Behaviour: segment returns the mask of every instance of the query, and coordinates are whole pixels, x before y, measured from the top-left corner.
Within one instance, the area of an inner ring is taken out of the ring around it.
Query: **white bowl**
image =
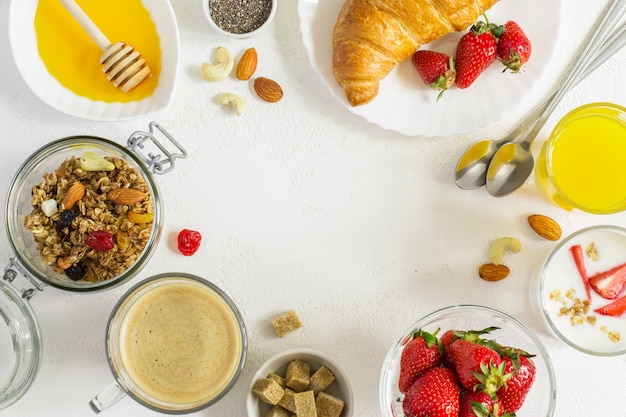
[[[277,0],[267,0],[271,2],[271,8],[267,19],[257,28],[249,32],[243,33],[234,33],[222,28],[216,23],[211,14],[209,5],[212,0],[202,0],[203,11],[208,22],[215,31],[226,36],[238,39],[243,39],[252,37],[257,35],[263,31],[269,26],[275,15],[277,7]]]
[[[605,299],[590,287],[591,298],[588,311],[579,315],[580,322],[572,321],[574,316],[570,313],[563,314],[560,310],[572,307],[578,298],[581,302],[587,298],[584,284],[569,249],[576,245],[580,245],[588,276],[609,270],[618,265],[626,262],[626,229],[620,227],[599,225],[582,229],[566,237],[558,244],[547,258],[538,277],[538,292],[542,315],[549,329],[559,338],[570,346],[584,353],[599,356],[612,356],[626,353],[626,314],[619,317],[612,317],[592,311],[616,301]],[[585,252],[592,243],[598,255],[597,260],[591,260]],[[622,335],[618,340],[611,341],[610,335]],[[593,317],[593,325],[588,321],[588,317]],[[555,291],[559,291],[558,297]]]
[[[302,348],[300,349],[292,349],[281,352],[267,359],[257,370],[250,381],[246,402],[247,413],[248,417],[264,417],[271,408],[273,407],[259,400],[257,396],[251,392],[256,381],[261,378],[265,378],[271,372],[284,376],[287,366],[292,360],[299,359],[308,362],[311,366],[311,372],[324,365],[335,375],[336,379],[325,391],[327,393],[343,400],[345,404],[340,417],[352,417],[354,408],[353,391],[348,376],[335,361],[326,354],[321,352],[309,349]]]

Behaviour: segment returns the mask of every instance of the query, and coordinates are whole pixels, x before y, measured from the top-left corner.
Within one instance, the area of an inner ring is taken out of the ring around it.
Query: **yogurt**
[[[591,288],[590,299],[587,298],[584,281],[577,268],[571,249],[574,245],[580,245],[588,277],[626,263],[626,229],[609,226],[599,226],[580,230],[561,242],[548,258],[540,274],[539,286],[540,302],[546,323],[555,334],[571,346],[586,353],[605,356],[626,353],[626,313],[619,317],[606,316],[593,311],[616,300],[605,299]]]

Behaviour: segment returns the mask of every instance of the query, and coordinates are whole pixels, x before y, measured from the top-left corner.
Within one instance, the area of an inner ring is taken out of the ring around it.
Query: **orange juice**
[[[541,189],[557,204],[570,211],[576,209],[595,214],[609,214],[626,210],[626,108],[608,103],[593,103],[575,109],[565,116],[555,127],[550,137],[543,145],[536,168],[536,178]]]
[[[102,71],[100,59],[103,52],[58,0],[39,0],[35,14],[34,22],[39,54],[49,72],[62,85],[77,95],[94,100],[125,103],[140,100],[151,95],[157,87],[161,66],[161,57],[160,42],[157,31],[148,11],[139,0],[77,0],[80,6],[112,43],[123,41],[133,46],[147,62],[153,75],[136,88],[127,93],[122,92],[110,83]]]

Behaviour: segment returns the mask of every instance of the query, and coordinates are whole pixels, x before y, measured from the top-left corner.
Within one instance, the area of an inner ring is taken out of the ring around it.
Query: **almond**
[[[263,77],[259,77],[254,80],[254,89],[259,97],[263,100],[269,102],[278,102],[283,97],[283,93],[282,89],[278,83],[270,79]]]
[[[245,51],[240,59],[238,64],[236,68],[236,75],[237,79],[242,80],[249,80],[254,73],[256,69],[258,60],[258,56],[255,48],[250,48]]]
[[[69,188],[64,197],[62,201],[62,208],[66,210],[72,209],[77,202],[82,199],[85,194],[85,186],[80,182],[76,182]]]
[[[528,217],[528,222],[531,228],[540,236],[546,239],[551,241],[555,241],[559,240],[562,234],[562,230],[560,226],[556,221],[551,218],[544,215],[535,214]]]
[[[146,198],[146,193],[136,189],[128,188],[120,188],[109,191],[107,195],[107,199],[115,204],[126,205],[130,205],[141,202]]]
[[[479,275],[483,280],[492,282],[501,280],[507,277],[510,273],[510,269],[506,266],[501,264],[499,265],[495,265],[491,263],[480,265],[479,270]]]

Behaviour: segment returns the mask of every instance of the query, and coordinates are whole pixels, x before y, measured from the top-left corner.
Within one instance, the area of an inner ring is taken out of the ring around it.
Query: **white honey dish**
[[[258,0],[250,1],[249,3],[269,2],[270,9],[266,19],[265,19],[261,25],[250,31],[243,31],[239,33],[235,33],[235,31],[230,31],[221,27],[214,19],[211,12],[210,2],[214,1],[218,1],[222,2],[224,0],[202,0],[203,11],[207,21],[214,31],[225,36],[237,39],[243,39],[253,37],[264,31],[271,23],[275,15],[277,7],[277,0]],[[250,19],[254,19],[254,17],[247,17]]]

